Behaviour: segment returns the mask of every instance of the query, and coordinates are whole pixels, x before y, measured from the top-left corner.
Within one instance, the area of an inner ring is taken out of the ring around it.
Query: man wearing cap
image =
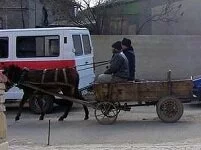
[[[121,41],[117,41],[112,45],[113,51],[113,55],[111,59],[109,68],[102,74],[98,76],[97,82],[105,83],[114,82],[126,82],[128,80],[129,74],[128,61],[126,57],[121,50],[122,49],[121,45]]]
[[[129,80],[132,81],[135,79],[135,56],[133,47],[131,45],[131,40],[126,38],[123,38],[122,42],[121,43],[123,53],[124,53],[128,60],[129,68]]]

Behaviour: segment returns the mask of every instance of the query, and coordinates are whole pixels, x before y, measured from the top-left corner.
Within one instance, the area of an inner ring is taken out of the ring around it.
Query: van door
[[[91,43],[91,40],[89,34],[74,34],[73,36],[72,34],[73,44],[74,45],[75,61],[76,67],[78,71],[80,78],[79,90],[80,89],[85,88],[89,86],[93,83],[95,75],[94,73],[93,64],[93,51]]]

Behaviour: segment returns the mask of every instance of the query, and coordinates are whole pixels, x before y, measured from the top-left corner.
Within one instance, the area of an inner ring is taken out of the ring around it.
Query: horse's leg
[[[40,114],[39,120],[43,120],[45,115],[45,112],[43,106],[43,99],[42,101],[43,95],[38,95],[37,100],[38,103],[41,110],[41,116]]]
[[[64,100],[66,101],[66,108],[64,113],[59,119],[59,121],[63,121],[66,117],[67,118],[68,115],[73,105],[73,102],[68,100]],[[71,88],[63,88],[62,91],[64,95],[69,95],[67,96],[73,95],[74,90]]]
[[[88,120],[89,116],[89,112],[87,107],[88,106],[84,105],[83,106],[85,112],[85,116],[84,120]]]
[[[22,109],[25,103],[29,97],[29,93],[28,95],[25,91],[22,99],[20,102],[19,107],[19,108],[18,112],[15,118],[15,121],[18,121],[20,118],[22,111]]]
[[[83,106],[85,112],[85,116],[84,120],[88,120],[89,116],[89,112],[87,106],[83,104],[82,106]],[[76,90],[75,94],[78,99],[84,100],[84,96],[83,98],[82,93],[77,90]]]
[[[72,107],[73,103],[74,102],[68,101],[67,107],[64,113],[59,119],[59,121],[63,121],[66,117],[67,119],[68,114],[70,111]]]

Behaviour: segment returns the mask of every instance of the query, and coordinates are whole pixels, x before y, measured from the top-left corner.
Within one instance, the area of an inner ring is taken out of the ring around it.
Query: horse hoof
[[[58,121],[63,121],[65,119],[62,117],[60,117]]]
[[[87,115],[84,119],[84,120],[88,120],[89,118]]]
[[[15,121],[17,121],[21,118],[18,116],[17,116],[15,117]]]

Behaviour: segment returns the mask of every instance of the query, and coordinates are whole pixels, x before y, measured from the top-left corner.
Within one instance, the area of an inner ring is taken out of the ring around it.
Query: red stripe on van
[[[70,67],[74,67],[75,65],[75,60],[50,60],[52,61],[48,60],[50,61],[14,61],[4,62],[0,62],[0,69],[3,69],[3,67],[14,64],[19,66],[20,67],[24,68],[25,67],[29,68],[30,69],[37,69],[35,70],[48,69],[61,68]]]

